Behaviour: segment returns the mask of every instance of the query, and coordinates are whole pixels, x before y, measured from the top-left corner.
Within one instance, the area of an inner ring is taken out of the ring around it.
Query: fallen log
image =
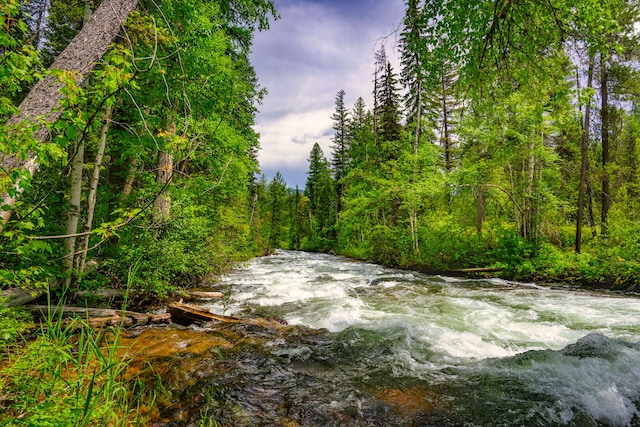
[[[205,300],[220,299],[225,297],[225,294],[221,292],[209,291],[189,291],[186,296],[190,298],[191,299],[196,299]]]
[[[132,293],[136,292],[125,289],[102,288],[104,289],[90,290],[80,290],[76,292],[76,295],[82,297],[97,297],[107,299],[124,298],[128,293]]]
[[[170,323],[172,316],[168,313],[153,314],[149,313],[141,313],[123,310],[93,308],[77,307],[73,306],[51,307],[43,305],[26,305],[25,309],[37,315],[45,317],[51,316],[55,317],[59,315],[66,318],[76,316],[86,320],[90,326],[95,326],[118,325],[122,323],[125,326]]]
[[[460,273],[475,273],[494,272],[498,272],[503,270],[503,268],[501,267],[479,267],[477,268],[467,268],[452,270],[453,272]]]
[[[167,305],[167,312],[171,314],[172,322],[182,325],[201,324],[212,322],[235,324],[242,324],[253,325],[268,328],[278,328],[287,322],[272,319],[254,318],[244,318],[214,314],[206,310],[196,306],[185,304],[181,302],[176,302]]]
[[[12,288],[4,290],[0,293],[0,298],[4,304],[5,307],[14,307],[23,305],[33,301],[46,293],[44,289],[33,290],[20,288]]]

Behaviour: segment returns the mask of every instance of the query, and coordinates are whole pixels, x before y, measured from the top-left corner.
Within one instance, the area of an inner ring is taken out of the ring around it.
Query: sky
[[[289,187],[304,189],[309,155],[315,142],[319,143],[328,159],[331,155],[331,140],[333,133],[331,116],[335,110],[336,95],[341,90],[345,91],[345,106],[351,111],[358,97],[362,97],[370,110],[372,103],[374,54],[383,44],[396,73],[400,73],[397,47],[397,31],[401,26],[404,15],[404,0],[273,0],[281,19],[271,22],[270,30],[255,34],[251,59],[261,86],[267,89],[268,93],[259,108],[254,128],[260,135],[259,163],[262,171],[269,181],[279,170]]]

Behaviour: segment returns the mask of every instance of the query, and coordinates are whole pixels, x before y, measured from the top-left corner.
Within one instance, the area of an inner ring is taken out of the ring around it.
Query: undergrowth
[[[12,326],[13,338],[0,341],[0,426],[33,426],[44,427],[123,426],[146,425],[145,410],[152,407],[157,393],[161,388],[159,381],[150,385],[148,372],[140,372],[132,376],[127,372],[132,358],[121,348],[120,341],[122,328],[118,326],[99,329],[90,328],[86,320],[77,317],[69,321],[62,318],[60,307],[49,304],[49,311],[30,337],[22,337],[18,335],[25,330],[19,326]],[[1,309],[15,313],[15,309]]]

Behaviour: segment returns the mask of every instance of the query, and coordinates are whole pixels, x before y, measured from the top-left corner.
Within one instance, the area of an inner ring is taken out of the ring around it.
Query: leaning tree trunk
[[[103,56],[118,33],[130,12],[137,6],[138,0],[103,0],[89,21],[56,59],[49,69],[72,71],[78,82],[84,81],[99,59]],[[38,125],[33,135],[39,143],[46,141],[50,135],[46,124],[55,122],[60,116],[62,112],[59,108],[63,95],[60,90],[63,84],[50,74],[35,85],[29,92],[19,107],[20,113],[9,120],[7,125],[16,125],[22,122]],[[38,160],[32,152],[26,159],[10,154],[0,155],[0,166],[7,174],[20,169],[31,176],[38,170]],[[14,184],[15,192],[6,192],[2,194],[0,206],[9,208],[0,208],[0,231],[11,215],[11,208],[23,190],[18,179]]]

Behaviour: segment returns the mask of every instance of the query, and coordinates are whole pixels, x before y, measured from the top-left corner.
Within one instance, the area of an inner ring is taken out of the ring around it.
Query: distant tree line
[[[367,108],[360,97],[351,110],[345,107],[345,91],[337,92],[333,121],[334,135],[330,160],[316,143],[309,156],[309,170],[304,191],[290,194],[290,214],[284,222],[294,237],[280,240],[280,246],[334,252],[391,265],[437,271],[494,266],[510,277],[628,286],[640,279],[640,183],[638,165],[640,158],[640,94],[638,70],[638,4],[632,1],[540,2],[483,1],[471,6],[467,3],[407,0],[404,24],[400,37],[401,71],[396,75],[382,47],[374,56],[373,107]]]

